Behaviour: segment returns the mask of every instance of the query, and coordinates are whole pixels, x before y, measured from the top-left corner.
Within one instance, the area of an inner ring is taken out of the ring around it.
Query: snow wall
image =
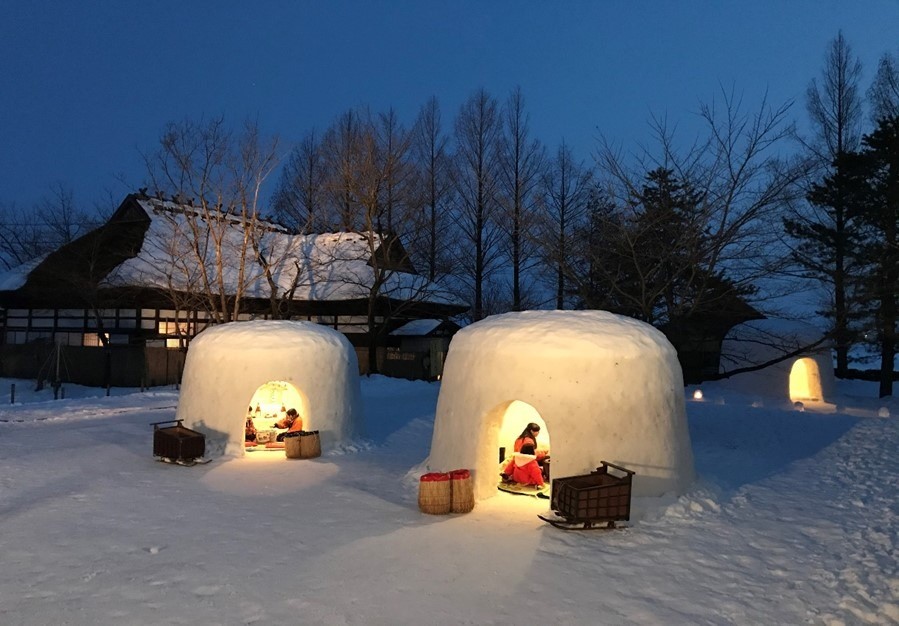
[[[662,333],[643,322],[602,311],[529,311],[488,317],[457,332],[450,344],[439,395],[430,455],[427,465],[430,471],[448,471],[459,468],[472,469],[476,499],[494,496],[499,478],[498,447],[512,443],[499,441],[506,409],[516,400],[531,405],[546,424],[537,443],[551,436],[551,477],[587,474],[606,460],[635,471],[633,496],[657,496],[669,492],[682,493],[695,477],[692,451],[686,422],[683,377],[675,350]],[[519,433],[528,422],[524,419],[515,427]]]
[[[735,375],[727,379],[729,388],[750,395],[785,401],[796,400],[814,400],[827,401],[834,393],[835,383],[831,342],[822,342],[823,332],[815,326],[799,321],[779,319],[762,319],[749,321],[735,326],[725,336],[722,345],[719,371],[723,374],[737,369],[759,365],[799,350],[799,354],[759,370]],[[791,373],[802,374],[797,369],[797,365],[806,372],[812,392],[796,395],[796,390],[791,390]],[[810,349],[803,349],[808,346],[815,346]]]
[[[186,358],[176,419],[184,419],[184,425],[206,434],[207,456],[244,454],[244,430],[247,408],[257,389],[272,381],[282,381],[294,386],[301,400],[297,408],[304,421],[304,430],[319,430],[323,447],[351,438],[361,433],[361,398],[357,359],[354,349],[344,335],[321,325],[300,321],[250,321],[230,323],[205,329],[191,342]]]

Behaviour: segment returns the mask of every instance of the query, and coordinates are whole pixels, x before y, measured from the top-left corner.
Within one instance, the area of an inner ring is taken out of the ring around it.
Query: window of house
[[[83,338],[82,345],[86,347],[101,347],[103,344],[100,338],[100,335],[96,333],[84,333]],[[108,337],[109,336],[104,333],[104,336]]]

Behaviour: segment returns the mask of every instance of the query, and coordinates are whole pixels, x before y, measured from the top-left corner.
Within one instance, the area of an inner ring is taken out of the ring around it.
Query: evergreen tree
[[[863,138],[861,153],[851,155],[846,166],[851,170],[851,182],[849,186],[852,196],[854,213],[864,229],[866,237],[859,250],[861,262],[870,270],[861,285],[862,295],[871,305],[881,357],[879,393],[881,397],[892,395],[894,362],[897,349],[897,332],[896,325],[899,320],[899,307],[896,302],[899,295],[899,115],[881,119],[874,131]]]
[[[824,312],[833,319],[833,329],[836,346],[836,374],[845,377],[848,369],[848,355],[852,342],[849,294],[852,267],[848,267],[847,251],[852,234],[841,184],[834,184],[830,192],[823,193],[822,186],[828,186],[828,181],[821,182],[821,176],[842,176],[835,171],[836,163],[846,152],[858,149],[861,133],[862,100],[858,92],[862,66],[840,31],[828,48],[819,82],[813,79],[807,90],[807,108],[813,132],[809,140],[804,142],[810,166],[809,171],[817,182],[806,195],[809,205],[801,205],[784,220],[785,232],[796,242],[791,256],[807,276],[825,285],[832,293],[832,300]]]

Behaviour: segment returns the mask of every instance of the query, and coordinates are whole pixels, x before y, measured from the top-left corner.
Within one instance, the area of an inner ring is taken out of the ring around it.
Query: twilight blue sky
[[[30,207],[56,182],[70,187],[85,208],[109,193],[118,198],[139,186],[145,176],[138,149],[150,149],[167,121],[219,115],[236,124],[248,116],[257,117],[265,131],[281,136],[285,152],[311,127],[322,129],[346,108],[366,104],[378,112],[392,105],[409,125],[421,104],[432,95],[439,97],[447,130],[461,102],[481,85],[502,100],[515,85],[522,86],[535,135],[553,147],[563,136],[583,158],[589,158],[600,132],[626,146],[646,141],[649,114],[665,115],[689,135],[699,101],[713,98],[721,85],[732,86],[753,104],[767,91],[772,103],[794,100],[793,117],[804,120],[804,93],[809,81],[820,73],[827,44],[841,28],[864,65],[866,89],[882,52],[899,52],[899,0],[607,1],[600,2],[442,1],[109,0],[2,0],[0,14],[0,203]]]

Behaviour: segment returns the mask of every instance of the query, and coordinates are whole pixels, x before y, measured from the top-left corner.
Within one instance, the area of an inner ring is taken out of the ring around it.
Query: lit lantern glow
[[[550,449],[550,436],[545,422],[535,407],[522,401],[514,400],[506,407],[500,424],[499,445],[506,448],[506,456],[512,455],[514,443],[527,425],[532,422],[540,426],[541,430],[537,438],[538,448],[545,450]]]
[[[259,387],[254,394],[248,405],[254,408],[259,407],[259,413],[255,413],[254,418],[267,418],[272,421],[284,417],[281,413],[282,406],[286,409],[295,408],[304,420],[304,426],[308,428],[308,412],[307,402],[302,394],[292,384],[282,381],[271,381]]]
[[[693,399],[696,400],[702,400],[703,398],[703,393],[701,389],[696,389],[693,393]]]
[[[805,400],[819,400],[822,398],[821,379],[817,363],[812,358],[801,358],[796,361],[791,369],[789,378],[790,400],[794,402]]]

